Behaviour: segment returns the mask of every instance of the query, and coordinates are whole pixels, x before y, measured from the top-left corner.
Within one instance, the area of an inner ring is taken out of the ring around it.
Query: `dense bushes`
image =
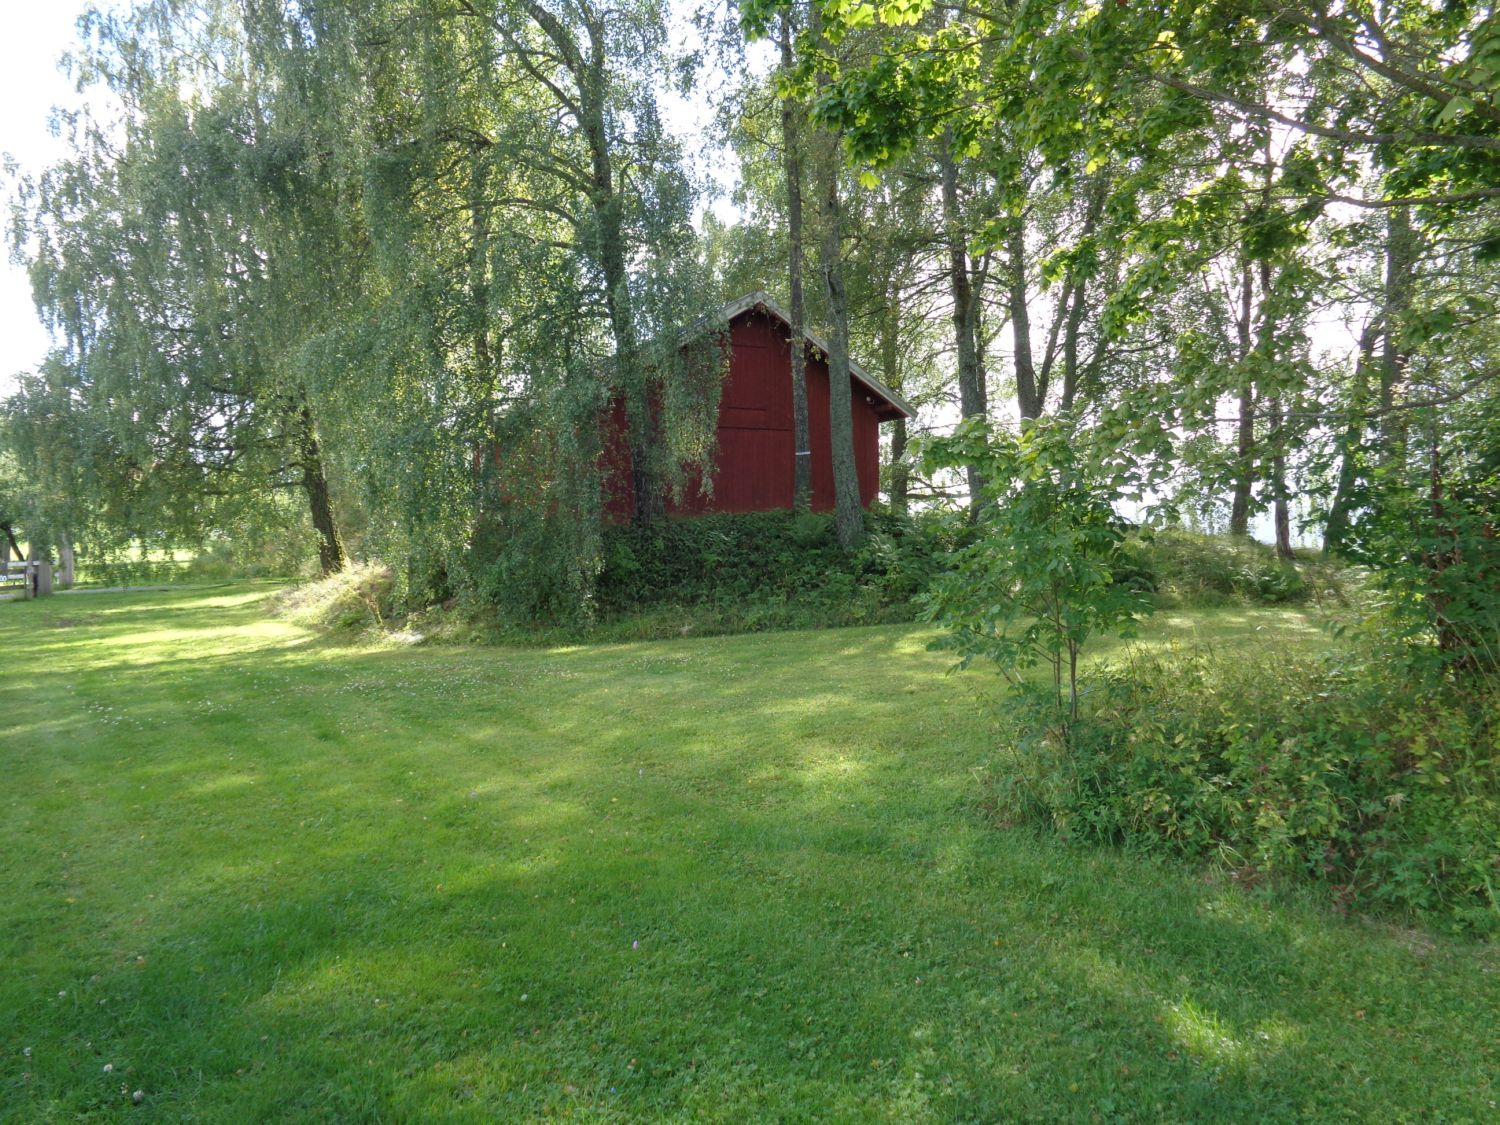
[[[587,617],[579,620],[538,605],[521,606],[492,597],[504,577],[482,558],[473,572],[492,575],[496,587],[467,587],[441,604],[416,605],[384,567],[356,564],[343,574],[295,588],[276,602],[276,610],[305,624],[339,631],[402,618],[411,636],[473,643],[575,640],[633,640],[672,636],[911,621],[916,615],[915,599],[946,561],[965,530],[962,520],[935,515],[914,519],[877,509],[867,514],[868,535],[860,549],[850,555],[837,545],[831,515],[787,511],[665,519],[646,526],[608,526],[601,531],[602,566],[595,580]]]
[[[914,614],[912,599],[923,589],[951,550],[960,524],[936,515],[917,520],[876,509],[867,515],[868,537],[863,547],[851,556],[837,545],[831,516],[813,513],[774,512],[667,519],[645,527],[621,526],[605,529],[602,542],[603,564],[594,593],[599,617],[605,620],[630,615],[682,617],[686,625],[724,631],[855,624],[910,619]]]
[[[1120,575],[1153,591],[1160,605],[1217,605],[1238,600],[1272,604],[1342,599],[1346,578],[1337,566],[1301,559],[1294,563],[1278,558],[1272,547],[1248,539],[1206,535],[1174,529],[1142,529],[1128,539],[1122,549]]]
[[[1217,855],[1244,873],[1287,874],[1326,882],[1342,900],[1421,913],[1442,913],[1475,930],[1500,930],[1500,691],[1437,680],[1419,684],[1391,661],[1345,664],[1270,654],[1251,660],[1195,653],[1168,659],[1142,655],[1098,677],[1075,724],[1062,724],[1048,703],[1024,703],[1012,715],[1020,749],[1009,776],[994,781],[995,799],[1007,813],[1041,817],[1071,835],[1181,853]]]

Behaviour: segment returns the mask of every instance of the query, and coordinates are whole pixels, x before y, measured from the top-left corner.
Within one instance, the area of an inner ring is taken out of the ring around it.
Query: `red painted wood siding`
[[[737,317],[731,325],[731,364],[721,392],[712,494],[693,491],[679,504],[668,503],[669,512],[685,514],[764,511],[791,508],[793,500],[794,452],[789,335],[780,320],[752,310]],[[807,374],[814,510],[827,511],[834,507],[830,420],[830,385],[827,363],[807,350]],[[856,463],[862,503],[867,506],[879,495],[879,419],[871,392],[851,376],[852,409]],[[606,510],[613,518],[628,519],[634,513],[623,403],[616,402],[606,425],[604,482]]]

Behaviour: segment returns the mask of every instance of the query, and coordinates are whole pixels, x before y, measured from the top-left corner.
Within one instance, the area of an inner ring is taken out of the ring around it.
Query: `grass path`
[[[176,1121],[1079,1121],[1500,1121],[1500,961],[1493,948],[1334,916],[1312,901],[1276,902],[1182,868],[983,826],[973,812],[973,767],[997,758],[979,696],[996,690],[980,672],[951,677],[914,628],[875,628],[553,650],[331,647],[261,613],[262,588],[229,588],[0,605],[0,1013],[0,1119]],[[1297,645],[1317,634],[1295,613],[1224,612],[1158,621],[1148,640],[1201,631],[1223,644]]]

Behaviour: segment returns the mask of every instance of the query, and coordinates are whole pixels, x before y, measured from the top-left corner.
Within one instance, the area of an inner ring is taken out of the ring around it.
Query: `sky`
[[[7,108],[0,116],[0,152],[18,161],[21,174],[35,175],[65,154],[63,143],[51,133],[48,122],[54,106],[76,106],[80,100],[70,79],[59,70],[59,60],[76,43],[76,22],[90,0],[48,0],[39,4],[10,6],[6,12],[5,33],[0,39],[0,103]],[[37,318],[25,269],[10,262],[8,249],[0,258],[0,399],[13,388],[15,373],[36,367],[48,348],[48,336]],[[0,185],[7,220],[16,182],[7,174]]]

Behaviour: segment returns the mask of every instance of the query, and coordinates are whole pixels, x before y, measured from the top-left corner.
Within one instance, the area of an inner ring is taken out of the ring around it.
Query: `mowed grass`
[[[262,612],[263,587],[133,595],[84,595],[0,606],[3,791],[0,802],[0,1113],[8,1120],[269,1121],[1215,1121],[1486,1121],[1499,1119],[1500,960],[1492,947],[1337,915],[1314,899],[1247,891],[1191,865],[1168,865],[983,823],[973,769],[1004,764],[988,715],[1003,693],[987,672],[952,675],[919,628],[893,627],[544,650],[332,646]],[[1201,634],[1229,646],[1321,644],[1316,628],[1293,612],[1232,610],[1159,619],[1146,641]]]

